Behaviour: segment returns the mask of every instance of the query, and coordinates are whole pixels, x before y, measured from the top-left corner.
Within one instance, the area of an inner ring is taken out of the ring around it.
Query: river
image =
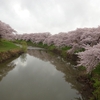
[[[64,59],[59,56],[52,54],[47,51],[43,49],[28,49],[28,52],[19,56],[18,58],[11,60],[9,60],[1,64],[0,65],[0,100],[83,100],[83,97],[80,91],[81,91],[82,84],[78,83],[76,79],[78,74],[78,72],[69,62],[65,61],[64,60]]]

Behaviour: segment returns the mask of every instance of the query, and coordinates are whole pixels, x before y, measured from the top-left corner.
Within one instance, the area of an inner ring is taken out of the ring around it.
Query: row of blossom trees
[[[85,66],[87,68],[87,72],[89,72],[93,70],[100,61],[100,26],[96,28],[79,28],[73,31],[67,32],[66,33],[62,32],[58,33],[59,34],[52,35],[49,33],[48,32],[44,33],[33,33],[29,34],[17,35],[17,39],[22,40],[24,40],[29,41],[29,40],[34,43],[37,43],[42,42],[43,44],[47,44],[48,46],[53,45],[55,45],[57,47],[61,47],[68,46],[72,47],[71,49],[66,52],[71,54],[75,53],[75,51],[80,49],[83,48],[85,49],[85,51],[77,53],[77,54],[80,59],[80,61],[78,61],[79,65]]]
[[[48,46],[53,45],[60,48],[66,46],[68,46],[73,47],[71,49],[66,52],[71,54],[75,53],[75,51],[80,49],[83,48],[85,49],[85,51],[77,53],[76,53],[80,59],[79,64],[80,65],[85,66],[87,68],[87,72],[91,71],[100,61],[100,26],[99,26],[96,28],[79,28],[73,31],[67,32],[61,32],[57,34],[53,35],[52,36],[49,32],[39,33],[32,33],[16,34],[12,34],[15,32],[17,32],[9,26],[10,25],[3,23],[5,22],[0,21],[0,38],[4,38],[10,40],[20,40],[31,41],[33,43],[38,43],[42,42],[43,44],[47,44]]]
[[[28,33],[30,34],[25,33],[21,35],[22,34],[16,34],[15,39],[20,40],[30,41],[34,43],[36,43],[43,42],[47,37],[51,35],[49,32],[46,32],[42,33]]]

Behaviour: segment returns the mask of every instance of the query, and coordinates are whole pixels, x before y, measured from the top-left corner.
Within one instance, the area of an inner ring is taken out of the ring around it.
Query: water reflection
[[[5,62],[6,63],[1,63],[0,66],[0,81],[2,81],[3,77],[5,77],[9,71],[10,71],[16,66],[14,62],[10,62],[12,61],[12,59]]]
[[[20,58],[20,59],[22,63],[26,62],[27,58],[27,54],[25,53],[21,55]]]
[[[48,61],[52,64],[53,64],[55,68],[59,71],[63,72],[64,74],[64,76],[63,76],[66,82],[67,82],[71,84],[71,88],[78,90],[78,93],[76,94],[82,94],[80,93],[81,91],[81,86],[82,88],[81,83],[80,85],[77,81],[77,78],[79,73],[78,70],[73,67],[73,65],[70,65],[69,62],[65,61],[64,60],[64,59],[59,56],[52,54],[48,53],[48,51],[44,50],[34,50],[30,49],[29,51],[28,49],[28,54],[34,57],[36,57],[44,61]],[[80,97],[78,98],[74,98],[77,100],[82,100],[82,98],[85,100],[84,95],[81,99]]]
[[[60,57],[55,55],[53,55],[44,50],[35,50],[30,49],[27,54],[24,54],[22,55],[18,58],[12,61],[9,65],[10,66],[6,66],[7,62],[5,65],[0,65],[0,81],[1,79],[0,86],[0,99],[5,100],[46,100],[83,100],[82,97],[81,93],[80,95],[81,85],[76,80],[78,73],[79,72],[70,65],[70,64],[65,61]],[[6,76],[6,77],[3,76],[7,75]],[[85,98],[83,99],[85,100]]]
[[[67,82],[71,83],[73,88],[77,87],[77,85],[80,86],[76,83],[78,83],[76,80],[76,79],[78,75],[78,70],[74,68],[73,67],[73,66],[68,63],[58,56],[50,54],[50,53],[47,52],[49,51],[37,50],[28,50],[28,54],[34,57],[36,57],[44,61],[48,61],[52,64],[53,64],[56,69],[64,73],[64,77]]]

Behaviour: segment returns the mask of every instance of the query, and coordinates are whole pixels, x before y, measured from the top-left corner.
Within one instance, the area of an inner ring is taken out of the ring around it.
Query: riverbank
[[[77,76],[77,81],[81,83],[82,85],[83,83],[83,85],[82,89],[81,94],[85,96],[83,97],[89,98],[86,100],[100,100],[100,63],[99,63],[94,70],[90,73],[86,73],[86,71],[85,67],[81,66],[76,68],[80,71],[78,72],[80,72],[78,78]],[[76,54],[71,55],[62,50],[56,49],[57,48],[51,50],[52,52],[57,54],[61,56],[66,60],[71,63],[71,64],[76,66],[77,64],[77,60],[79,60],[79,59]]]
[[[2,62],[6,60],[7,60],[12,57],[16,57],[24,52],[21,50],[8,50],[10,51],[0,52],[0,62]]]
[[[23,49],[18,46],[17,46],[13,43],[9,41],[5,40],[1,40],[0,43],[0,62],[2,62],[12,57],[15,57],[23,53],[24,52]]]

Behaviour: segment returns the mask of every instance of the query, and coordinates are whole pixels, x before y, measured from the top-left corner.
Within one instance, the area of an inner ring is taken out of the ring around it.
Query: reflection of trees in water
[[[44,50],[34,50],[30,49],[32,50],[28,50],[29,55],[34,56],[44,61],[48,61],[55,66],[56,69],[64,73],[64,78],[67,82],[71,83],[71,87],[79,91],[81,90],[81,84],[78,83],[76,79],[77,79],[78,75],[78,73],[79,73],[77,69],[73,68],[71,64],[70,66],[69,62],[68,64],[67,61],[62,61],[64,60],[60,57],[56,55],[53,55]],[[78,100],[82,100],[80,98],[76,98]]]
[[[39,58],[44,61],[48,61],[56,67],[56,69],[64,73],[66,75],[64,77],[66,81],[70,83],[70,82],[73,83],[77,83],[76,78],[78,74],[78,72],[70,65],[66,63],[68,62],[65,62],[61,59],[63,58],[58,57],[60,56],[52,55],[46,51],[40,50],[28,50],[28,52],[31,56],[35,56],[35,57]]]
[[[24,52],[20,57],[20,59],[22,63],[26,62],[27,56],[26,52],[25,54]]]
[[[11,59],[4,62],[5,63],[0,63],[0,82],[3,78],[4,77],[5,77],[9,71],[10,71],[16,66],[14,61],[11,61],[14,59]],[[21,55],[20,58],[20,59],[22,63],[26,62],[26,58],[27,54],[25,53]]]
[[[3,79],[3,77],[5,77],[8,74],[9,71],[11,71],[16,66],[14,62],[11,62],[13,60],[7,61],[7,62],[3,63],[0,64],[0,82]],[[11,62],[11,63],[10,62]]]
[[[4,77],[8,74],[8,72],[12,70],[16,65],[14,61],[11,61],[14,59],[9,59],[11,60],[7,60],[6,62],[0,64],[0,82],[3,78]],[[27,54],[25,53],[21,55],[20,58],[20,59],[22,63],[26,62],[26,58]]]
[[[82,100],[80,97],[79,98],[75,98],[75,100]],[[83,100],[85,100],[84,98]]]

